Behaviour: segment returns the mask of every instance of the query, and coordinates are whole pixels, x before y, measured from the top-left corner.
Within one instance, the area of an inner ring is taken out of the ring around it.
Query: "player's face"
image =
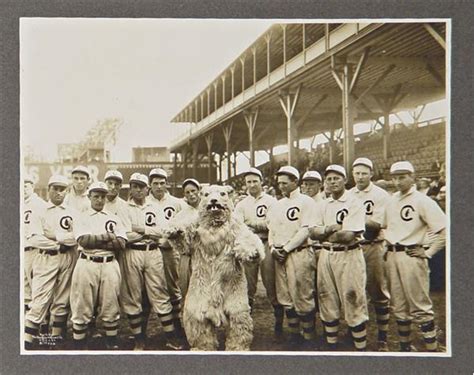
[[[150,183],[152,195],[160,197],[163,196],[166,192],[166,186],[167,182],[165,178],[157,177],[153,177]]]
[[[337,173],[329,172],[326,177],[326,182],[331,193],[332,194],[339,194],[344,191],[345,187],[346,179],[341,175]]]
[[[312,197],[319,193],[320,189],[320,184],[321,183],[316,180],[304,180],[302,184],[302,189],[304,193],[305,194],[311,197]]]
[[[130,194],[132,198],[133,199],[137,200],[141,200],[145,199],[147,191],[147,186],[143,184],[139,184],[131,182],[130,187]]]
[[[72,183],[75,190],[79,192],[84,192],[88,185],[88,177],[86,174],[82,173],[78,172],[80,173],[73,173],[72,176]]]
[[[91,202],[91,206],[94,210],[99,212],[103,210],[106,200],[106,195],[108,195],[104,192],[97,191],[93,191],[89,193],[89,198]]]
[[[66,191],[66,187],[59,185],[51,185],[48,190],[49,200],[55,205],[59,205],[63,203],[65,197]]]
[[[184,196],[189,205],[196,207],[199,203],[200,199],[199,195],[199,191],[197,187],[192,184],[187,184],[184,189]]]
[[[249,194],[253,196],[255,196],[259,195],[262,191],[262,181],[261,181],[259,176],[251,174],[245,176],[245,183]]]
[[[113,199],[119,194],[122,184],[120,181],[120,180],[114,178],[110,178],[105,181],[108,189],[108,193],[107,196],[112,199]]]
[[[298,187],[297,180],[292,180],[289,176],[285,175],[279,175],[277,179],[278,184],[279,188],[283,195],[288,196]]]
[[[33,193],[34,191],[33,184],[29,182],[25,183],[24,184],[24,198],[25,200],[29,198]]]
[[[359,190],[364,190],[370,183],[371,178],[373,174],[370,168],[366,166],[362,165],[356,165],[353,169],[353,174],[354,180],[356,185]]]
[[[403,194],[407,193],[413,185],[414,183],[414,179],[412,175],[413,174],[406,173],[404,174],[400,174],[392,175],[392,180],[394,184],[395,188]]]

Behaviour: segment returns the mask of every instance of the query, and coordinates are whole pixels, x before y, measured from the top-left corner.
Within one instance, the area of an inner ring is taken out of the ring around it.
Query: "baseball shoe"
[[[172,338],[167,339],[165,346],[173,350],[183,350],[183,346],[177,338],[174,337]]]
[[[389,350],[388,345],[386,341],[378,341],[377,344],[377,351],[382,352],[388,352]]]
[[[106,349],[109,350],[118,350],[119,348],[117,337],[116,336],[114,337],[106,337]]]
[[[410,344],[409,346],[403,347],[400,348],[400,352],[416,352],[418,351],[414,345]]]

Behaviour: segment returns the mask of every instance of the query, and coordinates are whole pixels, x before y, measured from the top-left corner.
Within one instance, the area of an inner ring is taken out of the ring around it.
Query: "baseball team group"
[[[416,189],[415,167],[408,161],[395,162],[389,170],[396,192],[392,194],[372,182],[374,164],[367,158],[357,158],[350,172],[340,165],[330,164],[323,173],[307,170],[303,175],[293,166],[282,166],[275,175],[275,182],[281,194],[280,200],[268,193],[263,185],[264,177],[259,169],[250,168],[243,175],[247,194],[237,197],[229,186],[227,191],[234,208],[232,214],[261,239],[265,249],[265,258],[243,264],[247,281],[249,310],[253,307],[260,275],[274,314],[274,338],[297,350],[337,350],[340,322],[346,321],[355,351],[367,351],[367,324],[377,326],[377,351],[389,351],[388,342],[389,321],[391,317],[397,322],[399,351],[406,352],[416,350],[412,344],[412,327],[419,327],[427,351],[445,351],[439,342],[429,287],[430,279],[429,259],[446,247],[446,216],[436,201]],[[24,177],[23,230],[24,255],[24,344],[26,350],[42,349],[41,337],[48,337],[55,347],[62,348],[66,340],[68,328],[71,324],[74,350],[87,350],[90,336],[97,334],[97,326],[101,326],[107,351],[120,349],[118,337],[120,318],[127,318],[134,350],[145,350],[148,318],[153,311],[161,323],[166,346],[174,351],[190,349],[182,323],[182,309],[193,270],[192,251],[184,252],[173,247],[166,231],[172,224],[198,215],[202,189],[200,182],[191,177],[181,182],[184,198],[176,198],[168,192],[169,183],[166,171],[160,168],[152,169],[148,175],[134,173],[127,182],[118,170],[107,170],[103,181],[90,182],[90,173],[86,167],[76,166],[70,176],[53,175],[48,181],[48,202],[34,193],[34,180],[29,176]],[[321,322],[324,332],[324,346],[316,339],[316,321]],[[126,201],[118,195],[124,183],[129,183],[129,196]],[[373,304],[376,322],[369,322],[369,304]],[[351,172],[355,186],[346,190]]]

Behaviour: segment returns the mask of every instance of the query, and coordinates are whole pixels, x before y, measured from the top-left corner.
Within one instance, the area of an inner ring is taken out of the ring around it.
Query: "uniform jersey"
[[[446,227],[446,218],[444,213],[434,200],[416,190],[414,185],[406,194],[402,195],[398,192],[391,196],[387,204],[385,212],[384,221],[386,226],[385,235],[386,240],[391,244],[411,245],[422,244],[428,230],[434,233],[437,233]]]
[[[79,219],[75,224],[74,232],[76,240],[83,235],[98,235],[108,233],[115,233],[116,236],[127,240],[126,231],[120,218],[116,215],[104,210],[98,211],[91,208],[89,210],[81,214]],[[82,249],[81,251],[86,254],[91,255],[104,256],[115,255],[114,251],[102,249]]]
[[[283,246],[298,232],[301,227],[312,227],[315,223],[316,204],[313,199],[306,195],[302,194],[298,188],[290,193],[290,197],[285,197],[278,201],[271,207],[267,213],[267,223],[269,230],[269,241],[271,245]]]
[[[77,211],[79,212],[83,212],[87,211],[90,207],[90,201],[87,194],[87,191],[81,194],[77,194],[72,186],[70,190],[66,195],[64,201],[64,205],[71,207]]]
[[[360,200],[364,204],[365,212],[366,222],[370,220],[380,224],[384,223],[384,218],[385,206],[390,196],[386,191],[370,182],[368,186],[363,190],[359,190],[355,185],[349,192]],[[376,240],[383,240],[383,231],[381,230],[377,236]]]
[[[29,198],[25,200],[23,205],[24,223],[23,234],[24,232],[24,247],[29,247],[31,245],[28,240],[29,237],[31,237],[31,224],[34,220],[34,216],[41,216],[48,205],[47,202],[42,199],[34,192]]]
[[[169,220],[173,217],[180,211],[181,211],[184,205],[182,200],[170,195],[167,191],[161,200],[157,199],[151,194],[146,198],[147,202],[155,204],[159,209],[163,218]]]
[[[156,204],[150,203],[145,201],[144,205],[141,206],[136,204],[133,200],[128,202],[128,214],[130,227],[125,230],[132,231],[133,226],[145,227],[145,234],[162,235],[164,229],[168,226],[168,222],[162,217],[162,212]],[[155,241],[145,239],[139,242],[135,244],[147,244]]]
[[[124,200],[118,196],[114,200],[110,201],[107,199],[103,210],[118,216],[121,220],[125,228],[129,228],[129,220],[128,203]]]
[[[363,232],[365,228],[365,211],[362,202],[346,190],[337,200],[331,196],[321,203],[317,212],[317,225],[326,226],[336,224],[341,225],[343,231]]]
[[[242,221],[247,225],[256,225],[264,227],[267,227],[267,212],[277,201],[276,199],[267,194],[263,193],[256,198],[250,195],[246,197],[237,204],[234,211],[237,218]],[[268,235],[267,230],[264,230],[256,234],[261,238],[267,239]]]
[[[63,204],[57,206],[49,202],[42,215],[34,218],[30,230],[30,237],[29,239],[31,246],[43,249],[57,250],[60,244],[71,246],[76,245],[76,240],[73,231],[73,223],[77,222],[79,218],[79,212],[74,209]],[[46,231],[50,232],[55,235],[56,240],[51,240],[44,235]]]

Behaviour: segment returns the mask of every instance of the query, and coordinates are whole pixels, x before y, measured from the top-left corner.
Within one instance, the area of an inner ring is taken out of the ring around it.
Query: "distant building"
[[[147,162],[170,162],[170,153],[168,147],[134,147],[132,150],[132,162],[136,163]]]

